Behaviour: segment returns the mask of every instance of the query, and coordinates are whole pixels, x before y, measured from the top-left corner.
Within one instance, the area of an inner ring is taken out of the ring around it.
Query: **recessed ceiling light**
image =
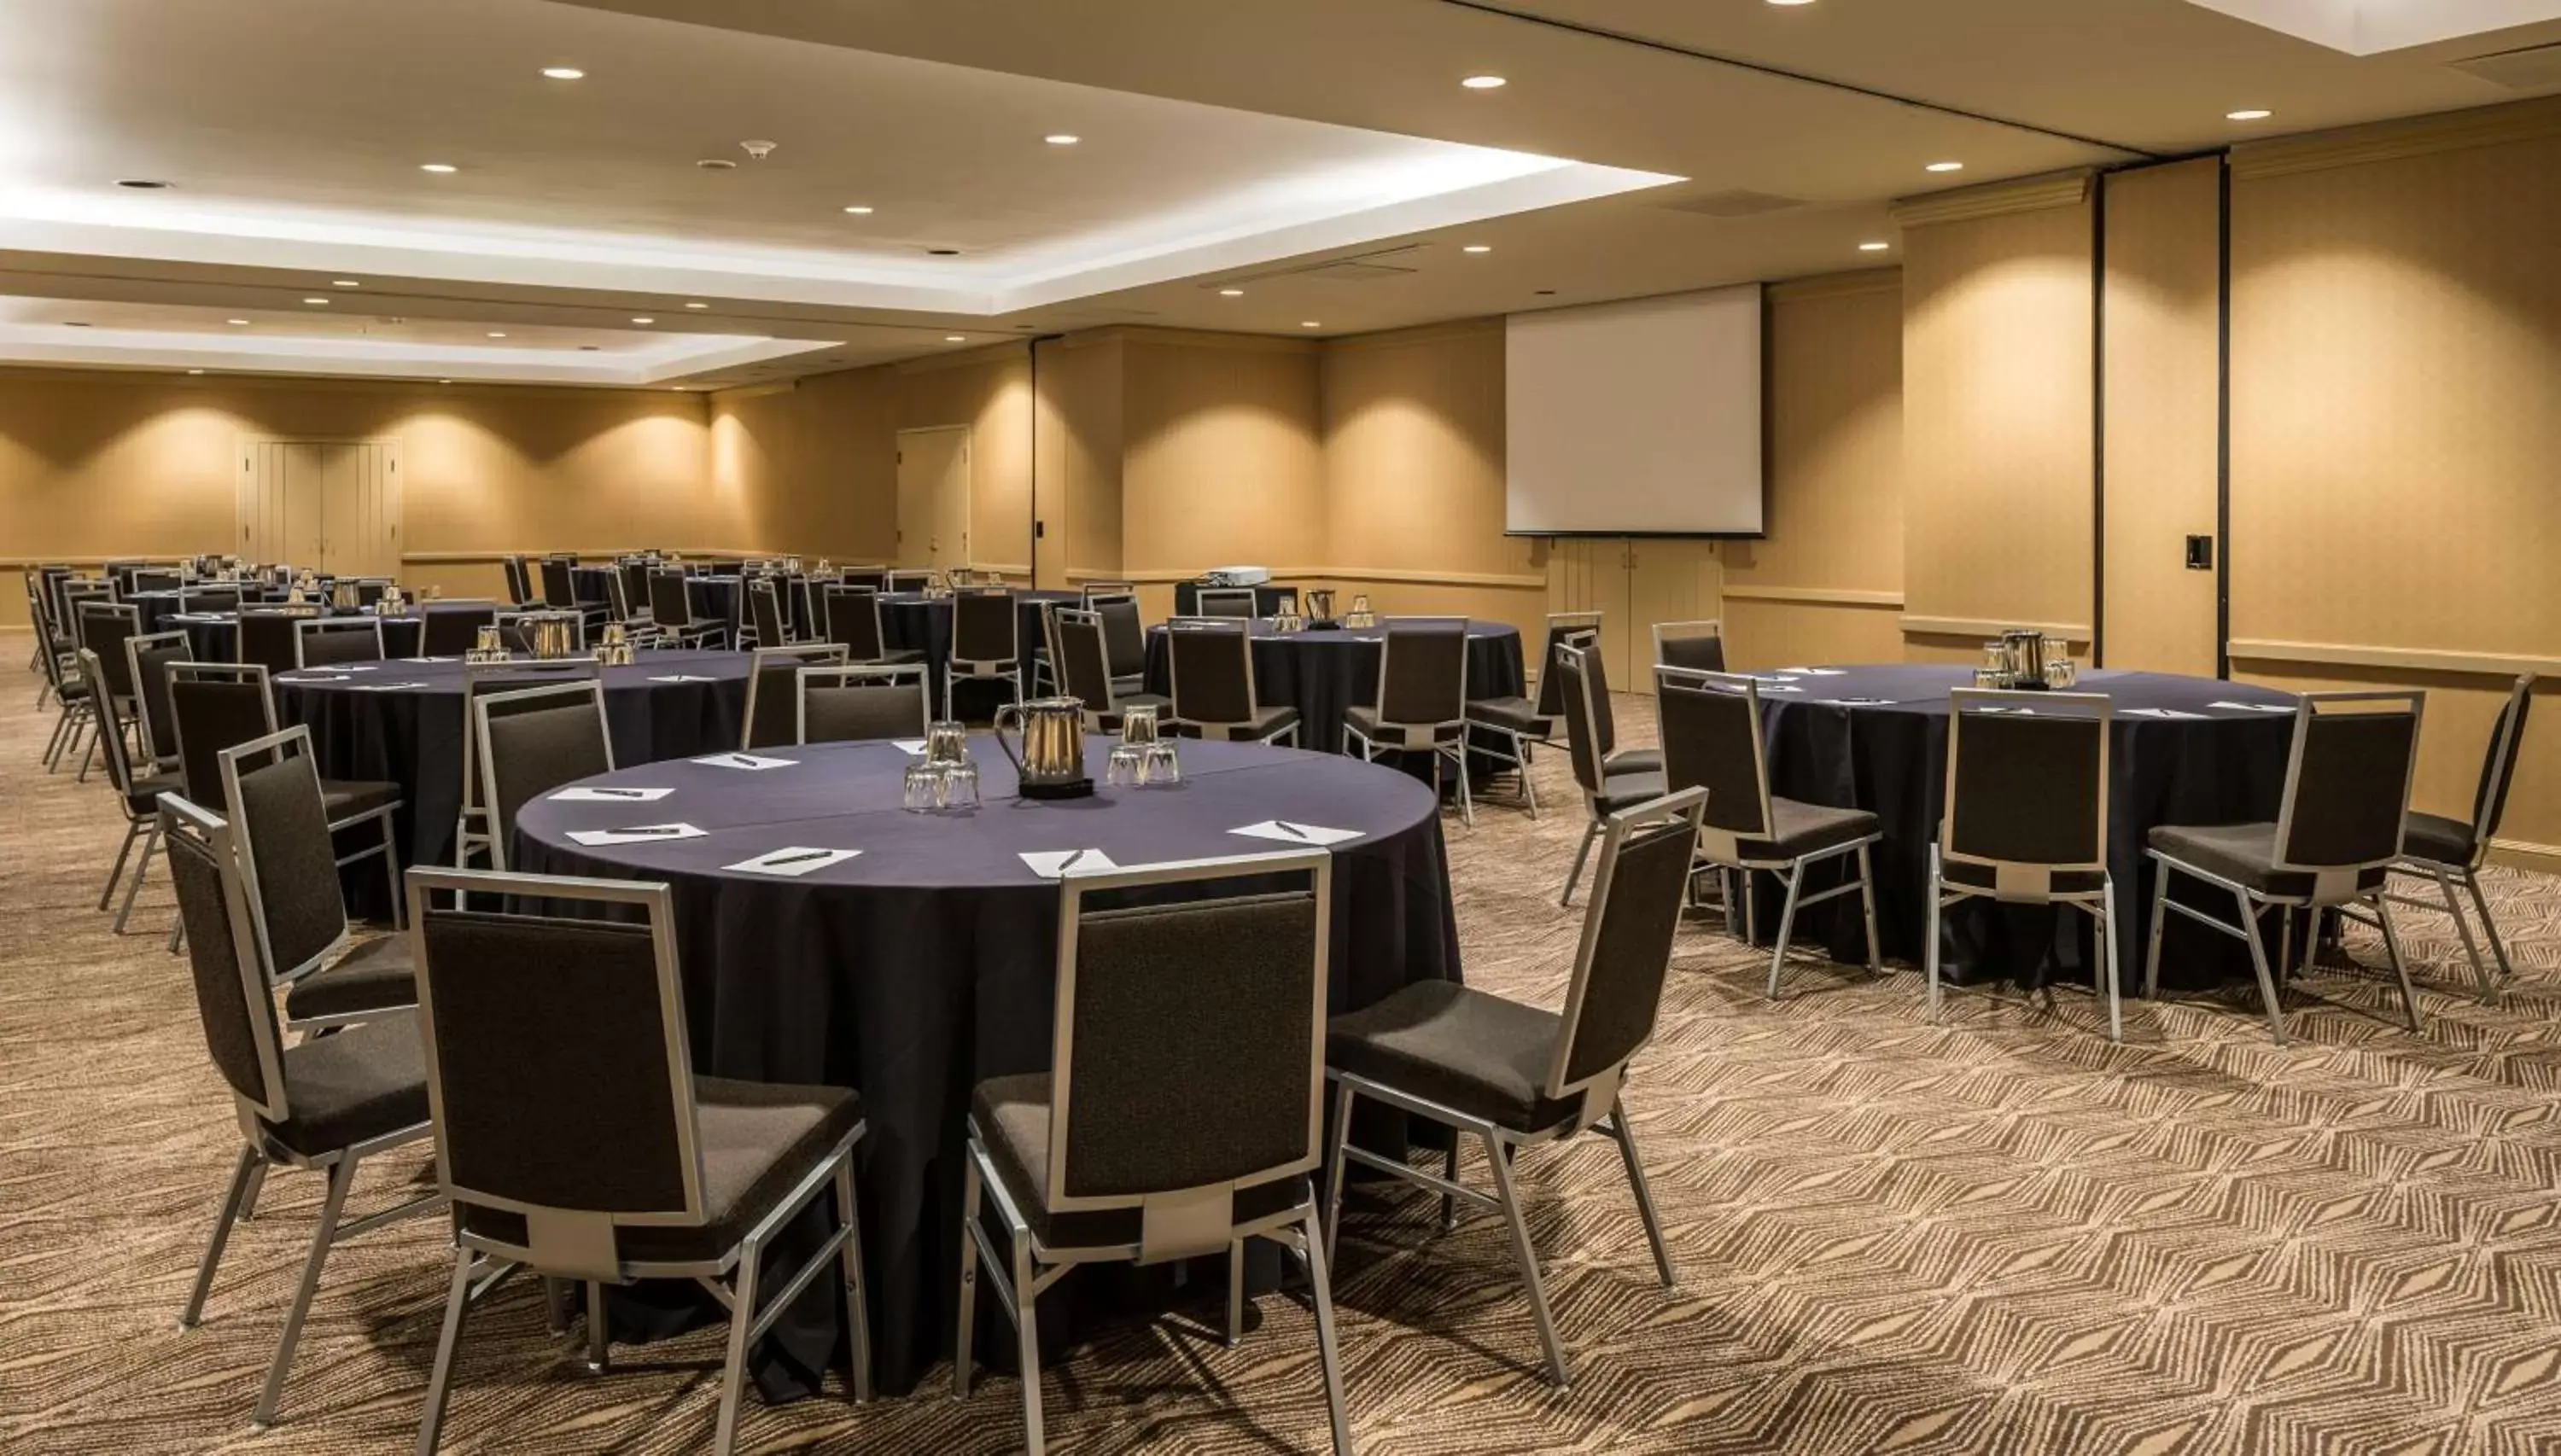
[[[644,326],[654,324],[654,318],[646,316],[636,316],[630,319],[631,323]]]
[[[509,336],[503,331],[489,331],[486,336],[493,339],[502,339]]]
[[[1767,0],[1771,4],[1777,6],[1798,6],[1813,3],[1813,0]]]
[[[698,159],[694,165],[701,169],[710,170],[731,170],[736,168],[737,163],[731,159],[713,157]]]
[[[960,343],[966,341],[965,336],[956,334],[945,336],[944,342],[949,343]]]
[[[169,182],[155,179],[118,179],[115,185],[121,188],[136,190],[164,190],[173,186]]]
[[[706,301],[690,300],[682,305],[689,309],[706,309],[710,306]]]
[[[1317,328],[1322,326],[1319,321],[1308,320],[1301,323],[1301,328]]]
[[[437,382],[440,385],[449,385],[454,382],[450,379],[438,379]]]
[[[453,174],[457,169],[454,165],[443,163],[427,163],[421,165],[421,170],[430,173],[439,174]]]
[[[2255,121],[2267,119],[2273,115],[2272,110],[2264,108],[2245,108],[2227,112],[2227,119],[2235,121]]]
[[[1490,244],[1467,244],[1462,247],[1462,251],[1473,254],[1489,253],[1492,249]]]
[[[1933,173],[1951,173],[1963,170],[1964,163],[1958,161],[1940,161],[1927,164],[1926,170]]]
[[[1244,295],[1245,289],[1232,287],[1219,290],[1222,297],[1238,297]]]
[[[359,280],[343,279],[332,280],[331,286],[350,289],[361,287]]]
[[[847,206],[842,210],[849,215],[866,216],[873,214],[875,209],[869,206]]]
[[[1081,137],[1075,134],[1065,133],[1053,133],[1044,137],[1045,142],[1054,146],[1072,146],[1080,143]]]
[[[546,68],[541,72],[545,78],[560,81],[576,81],[584,79],[586,74],[583,70],[574,67],[560,66]]]
[[[669,387],[676,392],[685,392],[688,387],[680,386]]]
[[[307,305],[326,306],[331,300],[326,297],[313,296],[304,298],[302,302]]]
[[[225,320],[229,325],[238,326],[247,326],[252,322],[245,318],[232,318]]]
[[[1495,75],[1478,75],[1465,78],[1459,82],[1466,88],[1484,90],[1499,88],[1507,84],[1507,78]]]
[[[200,376],[206,372],[200,368],[187,370],[187,373],[192,376]]]
[[[1884,241],[1867,241],[1858,244],[1859,250],[1873,252],[1888,250],[1890,243]]]

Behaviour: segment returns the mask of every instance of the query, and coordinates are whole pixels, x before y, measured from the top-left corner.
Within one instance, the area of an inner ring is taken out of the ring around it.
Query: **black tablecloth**
[[[1343,716],[1349,708],[1376,705],[1384,627],[1279,632],[1259,619],[1249,624],[1254,641],[1257,698],[1265,706],[1290,705],[1301,713],[1300,746],[1321,751],[1339,752],[1344,742]],[[1465,694],[1472,700],[1518,695],[1525,692],[1521,640],[1517,628],[1499,622],[1469,622]],[[1169,629],[1159,626],[1147,632],[1145,691],[1171,694]]]
[[[198,661],[230,662],[238,660],[238,614],[231,612],[175,613],[165,616],[157,630],[183,629],[188,638],[191,656]],[[384,649],[388,657],[405,657],[418,655],[423,641],[423,618],[417,609],[407,613],[381,617]],[[318,614],[333,617],[354,616],[362,613],[325,608]]]
[[[1028,870],[1018,853],[1098,847],[1122,866],[1286,849],[1227,831],[1276,816],[1363,833],[1335,847],[1328,1001],[1337,1012],[1366,1006],[1414,980],[1459,978],[1457,939],[1439,819],[1429,793],[1397,773],[1342,757],[1228,743],[1183,744],[1184,784],[1046,803],[1015,799],[1012,769],[984,734],[972,738],[986,802],[969,814],[913,815],[898,808],[907,753],[885,742],[774,750],[795,765],[762,772],[669,762],[594,780],[676,791],[646,806],[538,801],[519,816],[516,863],[543,873],[667,880],[673,887],[695,1068],[724,1077],[859,1087],[870,1123],[859,1165],[873,1341],[882,1385],[903,1391],[950,1348],[964,1126],[969,1091],[980,1079],[1050,1066],[1057,889]],[[821,1278],[778,1328],[757,1369],[768,1394],[808,1389],[838,1337],[833,1287]],[[863,850],[863,855],[794,881],[722,869],[783,846]],[[568,839],[570,830],[683,821],[711,831],[705,838],[589,849]],[[1101,781],[1109,739],[1089,739],[1091,771]],[[1083,1275],[1062,1288],[1061,1312],[1074,1309]]]
[[[904,592],[880,595],[885,646],[925,652],[935,713],[940,715],[944,674],[949,660],[952,617],[951,598]],[[1029,697],[1033,655],[1045,646],[1041,617],[1042,607],[1051,604],[1079,604],[1082,595],[1074,591],[1015,590],[1021,691]],[[965,719],[984,722],[1008,697],[997,684],[963,682],[953,708]]]
[[[1270,616],[1281,611],[1284,602],[1299,598],[1298,587],[1281,583],[1255,585],[1256,616]],[[1197,581],[1175,582],[1175,614],[1182,616],[1196,615],[1198,594],[1205,587]]]
[[[1920,961],[1927,934],[1927,851],[1937,834],[1945,799],[1948,691],[1971,684],[1970,668],[1893,664],[1762,674],[1774,793],[1807,802],[1869,809],[1883,820],[1884,841],[1872,852],[1884,954]],[[2117,711],[2111,741],[2110,864],[2117,891],[2123,990],[2137,991],[2147,942],[2151,866],[2142,852],[2149,829],[2164,824],[2206,825],[2274,820],[2277,816],[2291,743],[2291,716],[2213,706],[2218,703],[2293,705],[2291,695],[2224,681],[2144,673],[2097,671],[2083,674],[2074,691],[2105,693]],[[2032,907],[2001,907],[1978,900],[1950,909],[1943,969],[1956,976],[2054,974],[2087,979],[2090,954],[2087,916]],[[2198,984],[2249,971],[2237,943],[2173,915],[2164,945],[2163,982]],[[1857,896],[1851,894],[1800,914],[1798,935],[1849,962],[1865,960]],[[1765,935],[1774,932],[1781,898],[1774,877],[1763,877],[1759,920]],[[2163,710],[2203,716],[2170,720],[2147,715]],[[2213,907],[2227,919],[2234,911],[2228,900]],[[2198,887],[2177,887],[2183,901]]]
[[[457,661],[423,662],[394,659],[336,680],[289,673],[275,678],[281,723],[308,726],[324,777],[396,781],[402,785],[404,806],[397,818],[404,865],[450,864],[461,793],[464,667]],[[742,737],[748,658],[744,653],[669,651],[639,654],[635,665],[602,670],[608,724],[617,765],[737,748]],[[381,876],[359,865],[346,881],[360,910],[383,914]],[[709,681],[662,682],[669,675]],[[378,690],[372,684],[423,685]]]

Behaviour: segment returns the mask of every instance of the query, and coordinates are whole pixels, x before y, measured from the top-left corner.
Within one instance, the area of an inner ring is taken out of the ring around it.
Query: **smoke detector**
[[[763,161],[776,148],[777,142],[762,139],[750,139],[740,142],[741,148],[755,161]]]

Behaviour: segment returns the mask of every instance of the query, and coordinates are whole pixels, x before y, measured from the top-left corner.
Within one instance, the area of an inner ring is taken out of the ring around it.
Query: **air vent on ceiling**
[[[2509,88],[2524,91],[2538,91],[2561,86],[2561,43],[2491,54],[2451,63],[2451,68]]]
[[[1739,188],[1735,188],[1661,203],[1663,208],[1720,218],[1743,218],[1805,206],[1803,200]]]

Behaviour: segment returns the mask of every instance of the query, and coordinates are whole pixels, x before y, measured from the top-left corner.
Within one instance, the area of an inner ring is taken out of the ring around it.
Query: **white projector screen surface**
[[[1762,289],[1757,285],[1510,316],[1506,321],[1506,531],[1518,535],[1677,535],[1758,536],[1764,532]]]

